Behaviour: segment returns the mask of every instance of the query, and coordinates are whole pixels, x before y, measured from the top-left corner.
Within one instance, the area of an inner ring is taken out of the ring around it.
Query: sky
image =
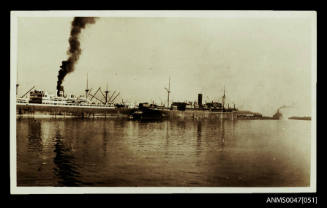
[[[82,53],[74,71],[66,76],[63,85],[67,94],[83,95],[86,87],[86,75],[88,74],[89,86],[93,92],[100,87],[105,90],[107,82],[110,94],[115,90],[121,92],[116,101],[135,102],[167,103],[167,93],[164,88],[168,86],[169,76],[171,79],[171,88],[170,101],[197,101],[197,93],[202,93],[205,101],[220,101],[225,87],[226,93],[226,102],[242,110],[249,110],[271,116],[281,105],[290,105],[294,107],[284,110],[299,116],[311,116],[311,110],[316,101],[312,101],[313,74],[313,63],[315,59],[312,52],[316,49],[315,20],[314,15],[297,15],[283,16],[275,15],[253,16],[246,14],[234,17],[99,17],[94,24],[88,25],[82,32],[80,38]],[[17,30],[17,71],[19,87],[18,94],[21,95],[33,86],[55,94],[58,71],[62,61],[67,59],[68,40],[70,32],[70,25],[73,17],[18,17]]]

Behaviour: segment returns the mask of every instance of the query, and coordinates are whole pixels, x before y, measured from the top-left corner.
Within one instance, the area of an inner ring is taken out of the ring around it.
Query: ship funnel
[[[202,108],[202,94],[198,94],[198,104],[199,108]]]
[[[58,91],[57,89],[57,96],[60,97],[64,97],[64,87],[62,86],[61,85]]]

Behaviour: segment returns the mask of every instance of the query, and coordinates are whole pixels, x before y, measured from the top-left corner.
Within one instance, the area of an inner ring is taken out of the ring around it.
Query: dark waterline
[[[182,121],[140,122],[115,119],[17,119],[17,186],[24,186],[154,186],[231,187],[301,187],[310,185],[310,121],[285,120],[219,121]]]

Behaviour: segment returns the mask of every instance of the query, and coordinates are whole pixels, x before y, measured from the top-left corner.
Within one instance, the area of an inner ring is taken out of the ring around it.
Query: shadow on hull
[[[164,117],[161,111],[159,110],[147,108],[142,108],[138,110],[137,110],[130,114],[130,119],[134,120],[145,121],[159,121],[163,120]]]

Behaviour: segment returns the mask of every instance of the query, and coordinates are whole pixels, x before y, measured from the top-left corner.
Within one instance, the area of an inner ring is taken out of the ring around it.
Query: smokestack
[[[18,69],[17,72],[17,77],[16,81],[17,79],[16,88],[16,96],[18,96],[18,90],[19,86],[18,79]]]
[[[60,97],[64,97],[64,87],[62,86],[61,85],[59,90],[57,90],[57,96]]]
[[[71,29],[69,41],[69,48],[67,52],[69,56],[67,60],[62,62],[62,66],[61,66],[58,74],[57,89],[57,94],[59,97],[59,92],[61,88],[60,88],[64,79],[67,74],[74,71],[74,68],[75,64],[78,60],[82,50],[81,51],[79,37],[82,30],[83,29],[84,29],[87,24],[91,24],[95,23],[95,17],[75,17],[72,22],[71,27]]]
[[[199,108],[202,108],[202,94],[198,94],[198,102]]]
[[[17,82],[16,87],[16,97],[18,94],[18,90],[19,84]]]

